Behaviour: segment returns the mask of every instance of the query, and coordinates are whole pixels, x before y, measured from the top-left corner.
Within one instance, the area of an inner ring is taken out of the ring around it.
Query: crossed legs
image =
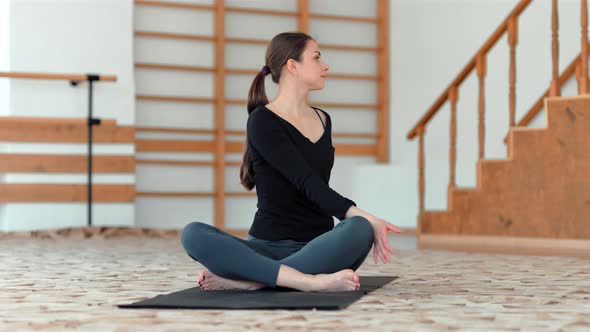
[[[367,256],[373,243],[373,231],[369,222],[364,217],[353,217],[342,221],[332,230],[311,241],[294,254],[278,260],[272,251],[262,243],[240,239],[204,223],[194,222],[187,225],[182,232],[181,241],[188,255],[209,269],[198,277],[203,289],[258,289],[264,287],[287,287],[305,291],[330,291],[353,290],[359,287],[358,277],[354,271],[360,266]]]

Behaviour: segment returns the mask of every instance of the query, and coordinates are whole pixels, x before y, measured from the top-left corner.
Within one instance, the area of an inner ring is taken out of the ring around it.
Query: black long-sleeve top
[[[322,137],[314,143],[306,137],[293,125],[261,104],[250,114],[247,121],[247,140],[249,155],[250,169],[254,175],[258,200],[256,213],[249,234],[256,238],[274,241],[289,239],[297,241],[309,241],[334,228],[333,216],[343,221],[347,211],[355,202],[339,194],[329,187],[330,174],[333,166],[335,149],[332,145],[331,132],[331,119],[327,112],[317,109],[325,114],[326,120]]]

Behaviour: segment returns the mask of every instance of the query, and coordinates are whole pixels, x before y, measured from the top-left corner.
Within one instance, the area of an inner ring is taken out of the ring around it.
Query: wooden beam
[[[0,72],[0,77],[18,79],[25,79],[48,80],[53,80],[76,81],[80,82],[82,81],[86,81],[88,77],[87,74],[68,74],[50,73],[28,72]],[[106,82],[117,82],[117,75],[99,75],[99,81]]]
[[[86,143],[88,138],[86,119],[58,118],[28,117],[0,117],[0,141],[9,142],[32,142],[55,143]],[[133,143],[135,140],[135,129],[130,126],[118,126],[114,125],[114,121],[103,121],[102,125],[95,126],[93,130],[93,139],[95,143]]]
[[[63,155],[41,154],[0,154],[0,173],[8,173],[12,172],[19,173],[87,173],[87,156],[83,155]],[[135,156],[107,155],[93,155],[93,172],[100,173],[135,173]]]
[[[0,202],[87,202],[87,185],[83,184],[33,184],[11,183],[2,183],[0,186]],[[135,202],[135,186],[124,184],[93,184],[93,188],[92,192],[93,202]]]

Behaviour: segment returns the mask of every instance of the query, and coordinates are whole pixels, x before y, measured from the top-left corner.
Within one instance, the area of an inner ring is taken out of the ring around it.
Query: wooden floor
[[[590,260],[570,257],[544,257],[421,251],[415,249],[415,237],[409,236],[392,238],[393,247],[401,247],[388,265],[375,265],[370,259],[358,270],[361,275],[399,275],[395,282],[366,296],[343,311],[231,311],[209,310],[145,310],[117,309],[116,304],[127,303],[195,286],[195,277],[203,269],[183,252],[177,236],[164,235],[156,236],[139,235],[108,238],[86,238],[82,236],[45,238],[0,237],[0,331],[82,330],[87,331],[280,331],[434,331],[459,329],[489,331],[586,331],[590,330]]]

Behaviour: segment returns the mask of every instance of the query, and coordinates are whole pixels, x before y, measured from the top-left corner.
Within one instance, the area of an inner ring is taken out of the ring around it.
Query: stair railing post
[[[552,0],[552,77],[550,89],[550,96],[560,96],[559,77],[559,40],[558,31],[559,27],[558,12],[558,0]]]
[[[510,127],[514,127],[516,122],[515,120],[516,114],[516,46],[518,42],[518,17],[512,17],[508,22],[508,38],[510,49],[510,58],[509,81],[509,121]]]
[[[579,80],[579,86],[580,94],[588,94],[588,55],[588,7],[587,0],[581,0],[581,64],[581,76]]]
[[[484,54],[479,56],[476,61],[477,74],[479,82],[479,93],[478,116],[478,129],[479,151],[479,158],[480,160],[484,158],[485,150],[485,87],[486,65],[486,55]]]
[[[450,154],[449,159],[450,165],[450,169],[449,190],[455,187],[456,155],[456,142],[457,120],[457,109],[458,93],[458,89],[455,85],[449,90],[449,94],[448,98],[451,104],[451,112],[450,135]]]

